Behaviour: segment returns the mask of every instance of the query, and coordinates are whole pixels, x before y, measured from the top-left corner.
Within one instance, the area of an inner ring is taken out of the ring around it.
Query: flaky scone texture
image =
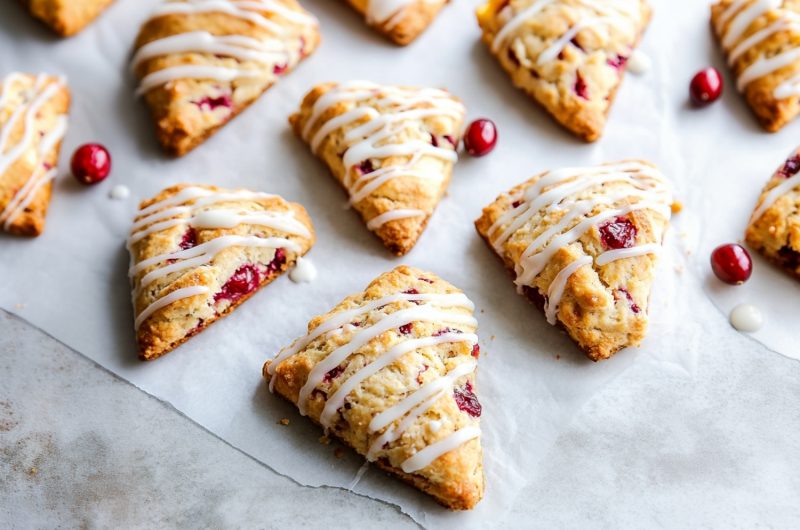
[[[501,195],[485,209],[475,225],[479,233],[512,273],[519,290],[544,310],[551,324],[559,323],[593,361],[607,359],[622,348],[640,344],[647,330],[650,290],[654,280],[659,251],[671,213],[672,197],[664,177],[649,163],[633,160],[587,168],[570,168],[541,174]]]
[[[770,132],[778,131],[800,114],[800,42],[800,0],[790,0],[770,2],[757,0],[722,0],[711,6],[711,17],[712,27],[725,54],[733,74],[737,80],[737,86],[764,129]]]
[[[224,0],[189,3],[183,0],[169,0],[157,8],[150,19],[143,25],[137,38],[132,67],[140,81],[138,92],[149,106],[155,122],[158,140],[168,153],[179,156],[189,152],[250,105],[282,76],[291,71],[317,48],[320,38],[317,20],[295,0],[260,0],[253,2],[239,2]]]
[[[0,229],[15,234],[27,236],[38,236],[44,231],[46,215],[50,201],[62,139],[66,131],[70,92],[64,79],[42,74],[11,73],[0,80],[0,137],[5,140],[0,150],[3,154],[0,158]]]
[[[229,190],[203,185],[178,185],[166,189],[153,198],[142,202],[128,241],[132,266],[130,270],[139,353],[142,360],[152,360],[165,354],[237,307],[262,287],[293,266],[298,258],[306,253],[314,243],[314,233],[310,218],[302,205],[287,202],[279,196],[242,190]]]
[[[115,0],[22,0],[32,14],[54,30],[58,34],[65,37],[76,34],[95,19],[105,8]]]
[[[389,250],[397,255],[404,255],[415,245],[447,188],[457,156],[456,147],[460,141],[465,112],[462,102],[445,91],[436,89],[384,86],[366,82],[326,83],[314,87],[305,97],[298,112],[292,115],[289,120],[296,134],[309,144],[313,152],[326,163],[332,174],[348,192],[351,205]]]
[[[602,134],[611,105],[624,75],[626,61],[639,41],[649,22],[651,10],[646,0],[621,0],[614,2],[602,2],[579,0],[557,0],[546,2],[538,0],[489,0],[477,9],[477,18],[483,33],[483,40],[511,78],[513,83],[538,102],[562,125],[577,136],[588,142],[596,141]]]
[[[367,23],[398,45],[408,45],[424,32],[436,17],[441,9],[447,4],[449,0],[347,0],[359,13],[365,16]]]
[[[316,317],[309,323],[307,336],[297,340],[264,366],[264,374],[273,390],[299,407],[300,411],[340,440],[384,469],[434,497],[440,503],[452,509],[470,509],[481,499],[484,487],[479,425],[481,407],[474,393],[475,370],[479,353],[472,304],[460,291],[434,274],[405,266],[400,266],[376,279],[362,292],[347,298],[326,314]],[[415,461],[425,456],[425,462]]]
[[[745,237],[748,245],[793,276],[800,279],[800,149],[796,149],[773,175],[763,190],[746,231]]]

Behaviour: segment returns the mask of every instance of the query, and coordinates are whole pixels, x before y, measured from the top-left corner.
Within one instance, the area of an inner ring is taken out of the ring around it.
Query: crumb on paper
[[[556,360],[560,360],[561,356],[560,354],[556,354],[555,358]]]
[[[320,444],[328,445],[331,443],[331,439],[326,435],[322,435],[318,440]]]
[[[35,467],[31,467],[29,471],[29,475],[33,476],[37,475],[38,471],[39,470]]]
[[[671,208],[673,214],[677,214],[681,212],[684,208],[682,203],[678,201],[676,201],[672,203]]]
[[[334,451],[334,456],[338,459],[340,459],[344,457],[345,453],[344,449],[341,447],[337,447]]]
[[[290,420],[287,418],[283,418],[276,422],[284,426],[288,426],[290,424]]]
[[[685,270],[683,266],[679,264],[674,267],[675,272],[679,274],[683,274],[684,270]]]
[[[491,335],[490,340],[493,341],[496,339],[496,335],[492,334],[494,335]]]
[[[23,303],[19,303],[15,304],[15,309],[20,310],[24,309],[25,308],[25,304]]]

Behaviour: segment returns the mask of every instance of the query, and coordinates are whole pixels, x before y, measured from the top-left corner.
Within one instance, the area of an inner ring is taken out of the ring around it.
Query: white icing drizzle
[[[159,298],[145,308],[135,319],[135,329],[138,330],[142,323],[154,313],[159,310],[177,301],[194,296],[209,294],[210,288],[203,286],[191,286],[184,288],[178,289],[165,296]]]
[[[444,438],[428,446],[403,462],[400,468],[407,473],[412,473],[424,468],[441,456],[459,447],[469,441],[480,436],[481,432],[479,427],[469,426],[456,431]]]
[[[134,69],[144,61],[164,55],[180,53],[203,53],[229,57],[242,61],[252,61],[261,65],[258,69],[225,67],[209,65],[181,65],[164,68],[144,76],[135,94],[141,95],[156,87],[177,79],[212,79],[225,82],[241,79],[271,78],[277,75],[268,65],[292,65],[298,62],[302,51],[284,39],[288,33],[286,25],[268,17],[265,13],[278,16],[291,23],[305,26],[316,25],[318,20],[308,14],[294,10],[276,0],[188,0],[184,2],[166,2],[155,9],[151,18],[177,14],[190,15],[208,13],[219,13],[238,18],[258,25],[280,38],[256,38],[245,35],[214,35],[206,31],[193,31],[169,36],[149,42],[137,50],[132,60],[131,68]]]
[[[345,178],[343,183],[349,194],[351,204],[358,203],[391,179],[405,177],[435,180],[442,180],[442,174],[436,170],[423,172],[413,168],[422,156],[429,156],[450,162],[457,162],[456,150],[431,145],[428,141],[414,140],[398,142],[392,140],[405,128],[414,125],[416,121],[435,116],[447,116],[458,122],[463,119],[465,112],[464,106],[442,90],[432,89],[409,89],[400,87],[380,86],[363,80],[341,84],[325,93],[315,102],[310,116],[303,127],[302,136],[309,144],[313,152],[317,153],[323,141],[336,130],[350,126],[367,118],[365,123],[357,125],[345,133],[343,162],[345,167]],[[373,231],[389,221],[420,215],[428,215],[425,211],[399,208],[385,212],[368,221],[368,228]],[[366,160],[410,155],[409,163],[403,165],[382,167],[362,174],[355,167]],[[312,137],[311,132],[325,113],[334,106],[344,102],[351,104],[352,109],[323,123]]]
[[[754,212],[751,218],[751,222],[755,222],[781,197],[796,187],[800,187],[800,172],[790,178],[786,179],[779,184],[769,190],[764,196],[759,205]]]
[[[269,227],[288,234],[310,237],[310,233],[306,226],[294,217],[293,210],[281,211],[246,211],[230,210],[231,206],[224,208],[214,208],[215,204],[272,199],[275,195],[245,190],[217,191],[195,186],[189,186],[166,198],[141,209],[132,227],[127,246],[131,252],[137,242],[149,235],[176,226],[189,226],[200,229],[230,229],[242,224],[251,224]],[[297,243],[285,237],[262,237],[250,235],[223,235],[192,247],[155,256],[131,265],[129,275],[135,285],[131,296],[135,300],[152,283],[171,274],[210,263],[223,250],[233,247],[285,249],[298,253],[302,250]],[[162,302],[166,297],[158,298],[136,317],[136,328],[155,311],[183,298],[198,295],[198,290],[178,289],[170,295],[167,302]],[[136,276],[154,265],[160,265],[145,274],[137,281]],[[205,294],[211,291],[203,287]]]
[[[386,332],[417,321],[450,323],[476,327],[478,322],[470,315],[449,311],[444,308],[463,308],[473,310],[474,306],[464,294],[420,294],[398,293],[367,302],[355,308],[335,314],[319,325],[307,335],[279,353],[269,366],[268,373],[272,376],[269,390],[273,388],[277,366],[289,357],[299,352],[317,339],[339,331],[357,317],[396,301],[410,301],[420,304],[382,315],[369,327],[351,327],[346,331],[352,334],[348,342],[337,348],[314,366],[299,394],[297,404],[301,414],[306,415],[306,402],[316,387],[323,382],[325,375],[372,340]],[[392,406],[373,417],[368,427],[370,433],[386,430],[372,442],[367,454],[368,461],[374,460],[384,444],[397,440],[410,427],[438,400],[449,393],[458,379],[473,373],[477,365],[476,361],[470,359],[455,366],[445,375],[424,384]],[[328,397],[319,420],[325,428],[330,428],[339,410],[344,406],[347,396],[368,378],[394,363],[408,353],[442,344],[455,343],[477,344],[477,335],[467,332],[447,331],[436,336],[420,337],[406,337],[399,335],[400,340],[342,381],[336,391]],[[443,454],[457,448],[460,444],[454,441],[462,438],[450,435],[415,455],[425,454],[408,464],[417,471]],[[437,421],[437,427],[429,429],[435,434],[442,426]],[[416,468],[417,462],[429,462]],[[479,430],[467,440],[481,434]]]
[[[718,18],[715,29],[721,40],[722,47],[727,51],[729,65],[733,66],[736,61],[757,46],[777,33],[787,31],[795,33],[800,32],[800,17],[796,12],[782,8],[783,0],[736,0],[729,5]],[[769,57],[762,55],[740,73],[737,79],[737,90],[744,91],[750,83],[769,75],[783,68],[796,64],[800,59],[800,49],[795,47]],[[800,95],[800,74],[779,84],[773,92],[773,98],[782,99]],[[743,38],[751,26],[760,18],[769,14],[777,17],[759,30]]]
[[[24,155],[36,140],[35,121],[38,112],[64,85],[65,81],[60,77],[48,84],[46,75],[41,74],[36,79],[28,100],[15,108],[6,122],[0,128],[0,175]],[[56,168],[46,168],[43,161],[64,137],[67,127],[67,119],[65,115],[59,115],[50,129],[39,139],[36,148],[37,163],[28,179],[14,195],[0,213],[0,219],[3,223],[3,228],[8,230],[15,218],[23,212],[33,200],[41,188],[55,178]],[[26,79],[23,74],[15,72],[8,75],[1,81],[0,98],[0,109],[7,105],[12,96],[12,88],[15,82]],[[12,132],[21,120],[23,127],[23,135],[15,145],[7,146]]]
[[[565,33],[539,54],[537,64],[541,65],[549,63],[557,58],[566,45],[582,31],[586,29],[598,26],[606,27],[613,26],[624,31],[634,32],[640,20],[639,2],[631,0],[577,0],[577,7],[589,8],[599,14],[599,17],[583,17]],[[506,44],[510,41],[514,33],[523,25],[556,0],[535,0],[531,5],[510,16],[495,36],[492,43],[492,50],[495,54]],[[506,8],[512,10],[510,3]],[[632,32],[631,39],[636,36]]]
[[[372,0],[368,0],[365,13],[367,22],[371,24],[382,24],[387,30],[396,26],[404,17],[404,12],[405,8],[412,4],[420,3],[420,0]],[[423,3],[437,3],[438,0],[421,0]]]
[[[569,168],[546,173],[517,196],[511,197],[520,203],[503,213],[487,231],[493,246],[502,255],[507,240],[539,211],[565,213],[554,225],[543,231],[531,242],[515,262],[516,282],[520,290],[527,286],[532,286],[535,279],[559,250],[579,240],[588,230],[610,220],[644,209],[654,210],[668,220],[671,216],[671,193],[665,179],[656,168],[632,161],[586,168]],[[545,313],[549,323],[555,324],[558,307],[568,280],[581,266],[592,264],[592,257],[583,256],[569,264],[559,272],[549,286]],[[596,262],[599,267],[618,260],[660,252],[659,243],[647,243],[629,248],[610,250],[599,255]],[[585,199],[573,199],[576,195],[598,186],[614,183],[628,183],[631,187]],[[605,207],[598,213],[591,215],[600,205]]]

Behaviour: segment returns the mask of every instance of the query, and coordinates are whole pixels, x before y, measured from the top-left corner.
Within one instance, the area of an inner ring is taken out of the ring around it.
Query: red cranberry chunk
[[[796,269],[800,268],[800,252],[787,245],[781,248],[778,252],[778,254],[784,266],[792,269]]]
[[[795,155],[788,159],[783,166],[778,172],[785,178],[789,178],[800,172],[800,155]]]
[[[635,239],[637,234],[637,230],[633,223],[627,218],[621,217],[615,219],[607,222],[599,226],[599,230],[602,242],[607,249],[615,249],[630,248],[635,246]]]
[[[585,100],[589,100],[589,95],[588,88],[585,81],[579,72],[578,72],[576,76],[576,80],[574,86],[574,90],[577,96]]]
[[[716,248],[711,255],[711,266],[714,273],[721,281],[733,285],[741,284],[748,280],[752,272],[752,261],[750,256],[746,249],[738,244],[725,244]]]
[[[419,385],[423,385],[422,374],[425,372],[429,369],[429,365],[427,364],[423,364],[423,366],[418,372],[416,379]]]
[[[471,353],[472,356],[476,358],[478,358],[480,354],[480,346],[476,343],[473,347]]]
[[[473,417],[480,417],[482,411],[482,407],[477,397],[473,392],[471,383],[468,381],[463,388],[455,388],[453,392],[454,399],[459,409],[467,413]]]
[[[192,228],[188,228],[183,235],[181,240],[179,244],[180,249],[184,250],[192,248],[197,245],[197,232]]]
[[[633,313],[636,314],[640,313],[641,309],[635,302],[632,296],[628,290],[620,286],[614,293],[615,299],[619,299],[622,295],[626,298],[630,308]],[[620,295],[617,293],[622,293]]]
[[[273,73],[276,75],[280,75],[284,73],[288,70],[288,63],[284,63],[286,64],[276,64],[273,69]]]
[[[227,94],[224,94],[216,97],[205,96],[198,100],[192,101],[192,103],[199,107],[201,110],[208,111],[212,111],[221,107],[228,108],[232,108],[233,103],[231,96]]]
[[[402,292],[405,294],[415,295],[419,294],[418,290],[414,288],[412,288]]]
[[[324,383],[329,383],[338,377],[344,372],[345,368],[343,365],[339,365],[327,372],[324,377],[323,380]]]
[[[620,55],[615,55],[617,56],[613,58],[609,58],[607,62],[610,67],[617,69],[615,70],[621,71],[625,66],[627,62],[628,58],[624,56]]]
[[[365,175],[374,172],[374,167],[372,161],[368,159],[361,162],[357,167],[357,169],[361,175]]]
[[[413,327],[413,323],[408,323],[399,327],[399,331],[404,335],[407,335],[411,333]]]
[[[215,303],[224,300],[228,300],[233,303],[257,289],[261,283],[262,277],[257,265],[253,264],[245,264],[238,268],[227,282],[223,286],[221,290],[214,297]]]

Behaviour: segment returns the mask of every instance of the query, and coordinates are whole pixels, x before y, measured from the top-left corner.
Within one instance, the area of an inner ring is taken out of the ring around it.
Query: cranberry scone
[[[293,0],[170,0],[158,6],[139,32],[131,67],[140,80],[137,92],[151,109],[160,143],[171,154],[180,156],[194,148],[251,104],[281,76],[289,72],[316,49],[319,42],[318,21]]]
[[[790,274],[800,279],[800,147],[789,157],[773,175],[765,187],[750,220],[745,236],[747,244]]]
[[[297,259],[308,251],[314,243],[314,233],[310,218],[301,205],[288,202],[276,195],[239,189],[227,190],[212,186],[181,185],[167,188],[153,198],[142,202],[127,243],[132,259],[130,272],[137,339],[142,360],[152,360],[167,353],[235,308],[296,263]]]
[[[519,291],[544,310],[548,322],[553,325],[560,323],[584,352],[594,361],[607,359],[622,348],[640,344],[647,330],[649,297],[663,238],[671,217],[672,196],[667,181],[655,167],[645,162],[632,160],[586,168],[569,168],[543,173],[501,195],[485,209],[476,223],[477,230],[513,274]]]
[[[315,318],[308,324],[308,334],[297,340],[264,365],[263,373],[271,390],[297,405],[301,414],[305,415],[379,467],[434,497],[440,503],[452,509],[470,509],[482,498],[484,486],[479,420],[482,408],[474,392],[479,349],[472,303],[463,293],[436,275],[406,266],[400,266],[376,279],[361,293],[348,297],[327,314]]]
[[[44,74],[36,75],[15,72],[7,75],[0,82],[0,229],[11,233],[28,236],[38,236],[43,232],[57,166],[61,142],[67,128],[67,117],[70,101],[70,92],[64,79]]]
[[[73,35],[79,32],[96,18],[107,7],[115,0],[22,0],[32,15],[43,22],[58,34],[65,37]]]
[[[449,0],[347,0],[353,7],[365,17],[367,23],[398,45],[407,45],[417,38],[432,22]]]
[[[793,0],[722,0],[712,6],[712,26],[718,38],[737,83],[737,88],[742,94],[765,130],[776,132],[800,114],[800,4]]]
[[[477,9],[477,18],[483,33],[483,40],[517,86],[538,102],[564,127],[588,143],[597,140],[602,134],[612,102],[623,79],[627,60],[638,43],[649,22],[652,11],[645,0],[489,0]]]
[[[296,134],[308,143],[313,153],[324,161],[333,175],[348,192],[351,204],[372,232],[396,255],[404,255],[414,246],[446,190],[457,158],[456,147],[460,141],[465,112],[464,104],[444,90],[377,85],[369,82],[358,81],[340,84],[328,83],[317,85],[305,97],[298,112],[290,117],[290,122]]]

